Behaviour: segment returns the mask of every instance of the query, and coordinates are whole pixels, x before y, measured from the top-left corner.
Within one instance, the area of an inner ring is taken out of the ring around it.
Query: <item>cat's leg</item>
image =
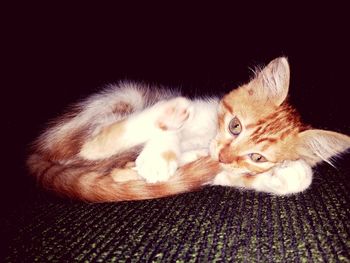
[[[178,158],[180,154],[179,143],[179,135],[177,132],[165,131],[160,131],[150,140],[146,143],[142,151],[137,158],[135,162],[135,169],[141,177],[143,177],[147,182],[152,183],[163,181],[166,181],[169,177],[173,175],[178,167]]]
[[[186,164],[197,160],[202,157],[207,156],[209,156],[209,149],[207,148],[202,148],[200,149],[187,151],[182,153],[181,154],[179,157],[179,166],[182,166]]]
[[[167,101],[161,101],[154,105],[140,112],[132,114],[127,118],[102,128],[98,133],[85,143],[83,145],[79,154],[82,157],[89,160],[97,160],[106,158],[130,148],[147,142],[152,138],[160,131],[171,131],[180,129],[189,117],[192,110],[190,101],[182,97],[178,97]]]
[[[284,195],[296,193],[301,192],[305,190],[311,185],[312,179],[312,169],[309,164],[302,160],[295,161],[286,161],[280,165],[275,167],[272,171],[261,174],[257,176],[257,180],[252,184],[253,188],[259,191],[269,192],[278,195]]]
[[[312,181],[312,169],[305,161],[301,160],[295,161],[286,161],[283,163],[264,173],[253,176],[240,174],[238,175],[230,174],[226,172],[222,172],[215,177],[213,184],[246,188],[250,189],[254,189],[258,191],[267,192],[278,195],[284,195],[296,193],[306,190],[310,185]]]
[[[135,163],[136,165],[135,169],[147,182],[154,183],[160,181],[165,181],[174,174],[178,166],[178,159],[180,155],[180,129],[188,118],[192,110],[188,101],[181,98],[177,98],[170,103],[165,104],[166,107],[164,111],[165,114],[161,115],[157,120],[158,129],[154,131],[153,135],[146,143],[141,153],[137,158]]]

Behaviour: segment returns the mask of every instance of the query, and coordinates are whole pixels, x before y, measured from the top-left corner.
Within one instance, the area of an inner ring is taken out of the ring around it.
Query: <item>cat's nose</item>
[[[219,153],[219,154],[218,158],[220,163],[222,163],[227,164],[232,163],[234,158],[232,154],[230,154],[230,151],[226,149],[228,148],[223,148]]]

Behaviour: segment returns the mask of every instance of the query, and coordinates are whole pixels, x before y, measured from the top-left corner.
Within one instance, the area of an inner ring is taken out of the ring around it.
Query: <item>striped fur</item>
[[[322,161],[327,161],[350,148],[350,137],[330,131],[315,130],[302,122],[297,111],[287,103],[290,70],[286,58],[279,58],[272,61],[264,68],[248,83],[228,93],[219,101],[215,98],[189,100],[174,91],[152,87],[140,83],[124,82],[114,85],[72,107],[70,111],[57,119],[50,126],[33,144],[32,153],[27,162],[30,171],[44,188],[72,198],[93,202],[103,202],[157,198],[195,190],[207,184],[215,184],[253,189],[278,194],[288,194],[303,191],[311,184],[312,176],[311,167]],[[240,119],[242,131],[236,134],[229,131],[231,119]],[[261,156],[255,161],[253,156]]]
[[[211,181],[220,169],[218,162],[212,160],[208,157],[203,158],[191,163],[185,165],[179,169],[176,173],[169,181],[151,184],[146,182],[142,179],[130,180],[123,182],[115,181],[111,173],[113,169],[122,167],[126,165],[128,161],[135,159],[137,155],[137,151],[131,151],[114,158],[101,162],[93,163],[62,165],[43,158],[39,155],[33,154],[28,160],[28,165],[31,169],[31,173],[35,174],[40,185],[46,189],[55,192],[60,195],[89,202],[107,202],[150,199],[157,198],[198,190],[204,185]],[[131,168],[121,168],[126,170]]]
[[[287,97],[289,86],[289,76],[290,72],[288,63],[285,58],[279,58],[274,60],[264,68],[256,73],[255,77],[248,83],[232,91],[223,97],[219,105],[218,118],[218,132],[210,147],[212,157],[219,160],[225,170],[215,178],[214,184],[225,185],[247,188],[279,194],[288,194],[302,191],[308,188],[312,180],[312,174],[311,167],[322,161],[329,162],[332,156],[336,156],[350,148],[350,137],[338,133],[313,129],[302,122],[298,113],[287,101]],[[240,121],[242,129],[240,133],[233,135],[228,128],[232,119]],[[254,155],[260,155],[263,161],[255,161],[250,157]]]

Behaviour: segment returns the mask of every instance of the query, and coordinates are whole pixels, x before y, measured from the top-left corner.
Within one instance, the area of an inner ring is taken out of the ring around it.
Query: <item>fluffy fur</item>
[[[333,132],[313,129],[301,122],[298,113],[285,101],[288,93],[290,70],[286,58],[279,58],[272,61],[247,84],[233,90],[221,99],[213,98],[190,100],[173,91],[151,87],[140,83],[124,82],[114,85],[74,106],[71,111],[56,120],[33,144],[33,152],[27,161],[30,171],[45,188],[70,197],[95,202],[148,199],[166,196],[198,189],[204,185],[211,184],[240,187],[282,195],[303,191],[311,184],[312,176],[311,167],[322,161],[327,161],[350,147],[350,140],[348,136]]]

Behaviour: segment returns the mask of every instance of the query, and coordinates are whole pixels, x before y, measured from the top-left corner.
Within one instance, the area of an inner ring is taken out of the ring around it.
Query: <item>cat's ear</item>
[[[255,77],[251,81],[248,86],[248,93],[253,96],[260,101],[266,101],[270,102],[276,106],[282,105],[287,96],[289,87],[290,73],[289,63],[285,57],[280,57],[273,60],[265,67],[261,70],[257,70]]]
[[[350,148],[350,137],[346,135],[339,133],[331,131],[314,129],[310,129],[299,133],[299,139],[297,145],[297,150],[302,159],[306,161],[311,165],[315,165],[320,162],[325,161],[332,165],[331,161],[332,157],[336,157]]]

